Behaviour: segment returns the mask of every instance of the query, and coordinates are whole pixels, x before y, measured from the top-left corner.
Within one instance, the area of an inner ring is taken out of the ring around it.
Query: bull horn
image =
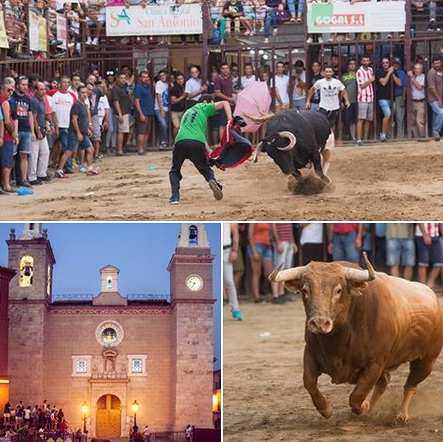
[[[258,156],[261,151],[261,150],[263,143],[261,140],[256,147],[252,158],[253,163],[256,163],[258,159]]]
[[[268,277],[269,281],[274,282],[283,282],[297,279],[301,278],[305,270],[306,266],[301,266],[294,268],[292,268],[281,271],[283,264],[282,264],[274,270]]]
[[[279,135],[284,138],[288,138],[290,142],[288,146],[284,147],[276,147],[280,150],[287,151],[285,150],[290,150],[294,147],[296,143],[296,139],[295,135],[291,132],[287,131],[282,131],[278,133],[280,134]]]
[[[241,112],[241,116],[245,117],[251,121],[257,124],[262,124],[267,121],[271,119],[275,114],[271,112],[267,113],[264,113],[260,112],[260,116],[253,115],[249,113],[245,112]]]
[[[369,270],[363,270],[357,269],[347,268],[345,272],[346,279],[351,280],[357,282],[368,282],[374,280],[376,276],[373,268],[367,257],[366,251],[362,253],[366,264]]]

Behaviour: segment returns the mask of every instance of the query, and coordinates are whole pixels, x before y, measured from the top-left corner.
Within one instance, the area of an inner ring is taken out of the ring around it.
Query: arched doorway
[[[96,437],[120,437],[121,433],[121,400],[115,395],[108,394],[100,397],[97,402],[96,429]]]

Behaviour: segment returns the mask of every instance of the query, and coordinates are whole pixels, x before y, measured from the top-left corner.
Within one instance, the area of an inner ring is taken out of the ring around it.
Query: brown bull
[[[318,390],[317,381],[321,373],[329,374],[333,383],[351,383],[356,385],[349,398],[349,403],[354,413],[359,414],[373,410],[376,403],[385,390],[390,379],[390,373],[403,363],[410,362],[410,371],[404,387],[404,397],[397,414],[397,419],[405,422],[408,418],[408,408],[417,386],[430,374],[443,345],[443,324],[441,307],[435,294],[428,286],[375,272],[365,254],[368,270],[362,270],[353,264],[342,262],[328,263],[312,262],[306,266],[281,271],[277,268],[269,277],[270,281],[283,282],[289,290],[301,292],[307,317],[305,335],[304,370],[303,381],[317,410],[327,419],[332,415],[332,403]]]

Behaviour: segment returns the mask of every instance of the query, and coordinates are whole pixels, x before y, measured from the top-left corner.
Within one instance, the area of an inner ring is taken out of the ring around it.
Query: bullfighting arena
[[[105,157],[99,164],[102,174],[90,177],[77,173],[66,179],[54,179],[51,183],[34,187],[34,196],[0,195],[1,219],[6,220],[32,219],[45,220],[112,220],[118,221],[139,220],[291,220],[396,220],[443,219],[443,143],[427,142],[407,144],[374,144],[364,148],[338,147],[334,150],[330,174],[334,182],[333,187],[317,195],[291,195],[287,189],[287,179],[267,155],[262,153],[257,164],[244,164],[234,169],[217,172],[217,177],[224,187],[224,200],[215,201],[210,190],[192,164],[186,162],[182,170],[183,176],[180,206],[169,206],[170,196],[168,174],[172,151],[150,152],[144,156],[132,154],[122,157]]]
[[[333,401],[334,409],[331,419],[325,419],[318,413],[302,383],[302,364],[304,344],[304,328],[305,316],[301,299],[283,305],[242,303],[241,310],[245,319],[241,322],[232,321],[228,306],[224,308],[224,416],[224,442],[265,441],[304,442],[379,442],[424,442],[443,439],[443,358],[441,354],[431,375],[419,386],[410,408],[410,419],[407,424],[393,425],[393,418],[402,398],[403,385],[407,376],[407,364],[392,373],[391,381],[386,391],[379,401],[373,414],[358,416],[353,414],[348,405],[348,398],[353,386],[347,384],[333,385],[325,374],[319,378],[319,389]]]

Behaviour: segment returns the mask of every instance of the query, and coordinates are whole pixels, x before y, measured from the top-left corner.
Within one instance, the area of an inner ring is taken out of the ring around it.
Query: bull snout
[[[308,320],[308,326],[309,330],[313,333],[323,334],[327,334],[331,332],[333,327],[333,323],[332,319],[329,318],[324,316],[316,316]]]

